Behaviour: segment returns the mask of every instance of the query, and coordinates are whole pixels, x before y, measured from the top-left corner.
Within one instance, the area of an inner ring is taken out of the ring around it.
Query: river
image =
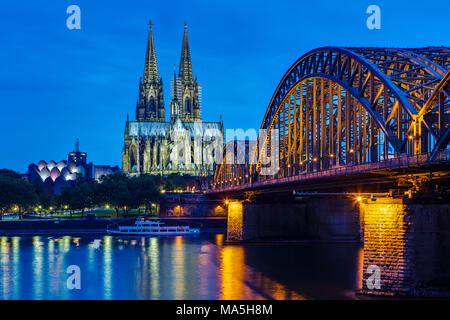
[[[330,244],[310,242],[300,243],[226,243],[224,234],[207,234],[198,236],[154,237],[68,236],[0,237],[0,299],[353,299],[359,297],[354,293],[361,285],[360,273],[362,260],[362,250],[358,244]],[[79,271],[80,289],[68,287],[67,282],[73,273],[68,273],[68,266],[76,266]]]

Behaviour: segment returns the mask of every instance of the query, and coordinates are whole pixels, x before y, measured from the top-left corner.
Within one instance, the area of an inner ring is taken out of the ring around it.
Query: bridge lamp
[[[362,199],[363,198],[359,196],[358,198],[357,196],[357,201],[361,201]]]

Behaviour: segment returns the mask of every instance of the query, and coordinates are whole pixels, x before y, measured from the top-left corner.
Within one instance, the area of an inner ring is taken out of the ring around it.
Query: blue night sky
[[[322,46],[384,46],[415,47],[433,45],[450,45],[449,30],[450,0],[422,1],[328,1],[324,0],[306,1],[299,0],[291,1],[100,1],[17,1],[7,0],[2,2],[0,9],[1,68],[0,79],[1,122],[0,129],[0,168],[8,168],[22,172],[33,162],[65,159],[67,152],[72,151],[75,139],[79,137],[82,150],[88,152],[88,160],[98,164],[120,165],[125,121],[128,112],[134,121],[139,78],[143,71],[149,19],[152,19],[159,73],[163,77],[166,109],[169,115],[170,87],[174,66],[179,64],[184,21],[187,21],[194,75],[203,87],[203,106],[202,113],[204,121],[218,121],[221,113],[226,128],[259,128],[268,103],[279,81],[291,64],[307,51]],[[67,30],[66,25],[66,7],[76,3],[81,9],[81,30]],[[381,30],[369,30],[366,26],[366,9],[371,3],[381,7]]]

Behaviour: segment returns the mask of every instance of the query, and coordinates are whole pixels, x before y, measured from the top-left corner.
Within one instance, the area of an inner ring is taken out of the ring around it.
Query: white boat
[[[152,220],[154,221],[142,219],[136,219],[135,226],[120,226],[116,229],[110,229],[108,225],[107,230],[108,234],[123,235],[180,235],[199,234],[200,230],[196,228],[191,228],[188,226],[166,226],[161,222],[156,220]]]

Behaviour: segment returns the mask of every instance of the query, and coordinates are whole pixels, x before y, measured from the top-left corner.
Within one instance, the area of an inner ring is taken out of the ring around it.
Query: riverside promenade
[[[80,234],[88,234],[99,235],[106,234],[107,226],[111,224],[126,225],[130,225],[134,224],[136,217],[104,218],[98,218],[93,216],[89,216],[84,218],[38,218],[15,220],[0,220],[0,236],[25,235],[57,235]],[[190,217],[166,217],[159,220],[156,216],[151,219],[157,219],[168,225],[188,224],[192,227],[201,228],[201,232],[226,232],[226,218],[204,217],[206,218]]]

